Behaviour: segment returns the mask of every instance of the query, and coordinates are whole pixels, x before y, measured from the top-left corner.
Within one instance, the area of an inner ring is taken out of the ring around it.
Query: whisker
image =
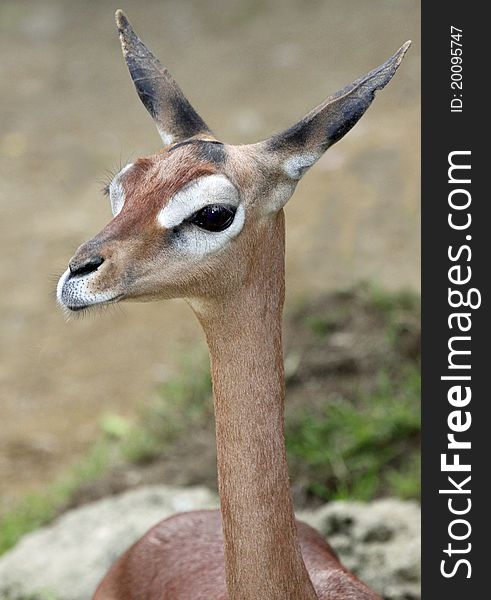
[[[112,182],[117,174],[120,170],[115,167],[111,168],[105,169],[104,174],[99,178],[99,182],[102,186],[101,191],[105,196],[109,196],[109,189]]]

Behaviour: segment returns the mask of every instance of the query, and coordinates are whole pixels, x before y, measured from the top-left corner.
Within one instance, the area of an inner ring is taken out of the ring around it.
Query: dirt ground
[[[24,491],[41,487],[77,460],[97,436],[100,416],[107,412],[131,416],[157,384],[174,372],[187,348],[203,345],[202,334],[182,301],[145,305],[131,305],[91,318],[66,322],[55,304],[53,291],[57,277],[78,245],[93,235],[110,219],[109,205],[100,192],[107,171],[140,155],[158,151],[159,137],[134,91],[121,55],[112,17],[120,3],[145,41],[170,69],[200,113],[223,140],[234,143],[255,141],[288,126],[328,95],[382,62],[410,37],[414,44],[399,73],[348,137],[329,151],[299,186],[295,197],[287,209],[287,304],[366,279],[390,289],[419,289],[419,3],[415,0],[254,0],[160,1],[2,0],[0,9],[0,251],[2,257],[0,311],[0,506],[8,506]]]

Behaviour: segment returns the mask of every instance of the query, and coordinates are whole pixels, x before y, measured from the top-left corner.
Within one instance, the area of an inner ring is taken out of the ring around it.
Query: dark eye
[[[213,232],[219,232],[228,228],[233,221],[237,207],[215,204],[217,205],[209,205],[196,212],[189,220],[191,222],[201,228]]]

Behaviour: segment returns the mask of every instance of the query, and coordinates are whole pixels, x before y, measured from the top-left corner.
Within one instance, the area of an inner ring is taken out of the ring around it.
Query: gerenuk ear
[[[375,96],[376,91],[383,88],[391,80],[411,43],[409,40],[385,63],[328,98],[292,127],[259,144],[261,151],[266,154],[266,159],[275,170],[279,169],[292,183],[301,178],[307,169],[313,165],[328,148],[342,138],[357,122],[369,107]]]
[[[191,138],[215,139],[206,124],[192,107],[173,78],[137,36],[128,20],[122,11],[118,9],[115,16],[123,53],[134,84],[140,98],[155,122],[164,144],[171,144]]]

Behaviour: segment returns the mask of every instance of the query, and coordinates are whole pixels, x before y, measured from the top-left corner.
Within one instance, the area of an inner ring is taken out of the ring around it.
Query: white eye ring
[[[113,180],[110,184],[108,190],[111,206],[111,210],[114,217],[118,215],[121,211],[124,205],[125,201],[125,193],[121,181],[123,176],[133,165],[133,163],[129,163],[115,176]]]
[[[173,239],[173,245],[176,250],[181,253],[199,258],[216,253],[226,247],[234,238],[238,236],[242,229],[245,221],[245,211],[242,203],[237,208],[233,219],[231,223],[228,227],[221,231],[216,232],[207,230],[193,224],[181,227],[177,227],[177,235]]]
[[[192,181],[177,192],[170,199],[157,215],[157,220],[159,225],[167,229],[171,229],[177,227],[185,221],[191,219],[193,215],[208,205],[214,204],[238,207],[240,203],[238,191],[228,178],[223,175],[216,174],[201,177]]]
[[[121,211],[124,205],[125,198],[124,195],[124,191],[119,183],[110,187],[110,194],[111,212],[115,218]]]

